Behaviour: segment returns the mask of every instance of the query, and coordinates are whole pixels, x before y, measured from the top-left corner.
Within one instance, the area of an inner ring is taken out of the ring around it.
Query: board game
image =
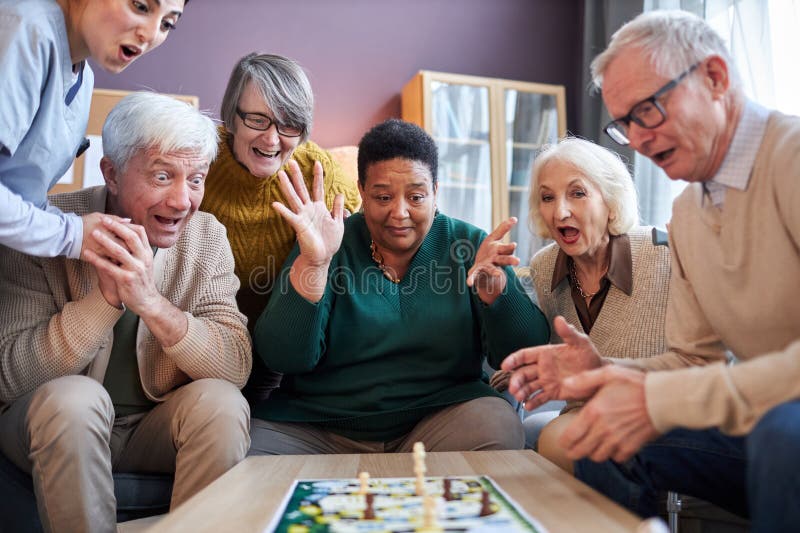
[[[289,490],[285,504],[266,531],[283,533],[416,532],[458,531],[463,532],[501,532],[506,533],[525,532],[544,533],[544,529],[530,517],[487,476],[424,477],[424,487],[418,486],[419,478],[370,478],[365,472],[360,479],[337,479],[297,480]]]

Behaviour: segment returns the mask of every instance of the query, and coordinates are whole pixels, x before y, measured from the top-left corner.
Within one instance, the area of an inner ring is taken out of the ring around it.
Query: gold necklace
[[[400,283],[401,279],[393,276],[385,265],[384,260],[373,240],[371,240],[370,246],[371,254],[371,258],[376,262],[379,269],[383,274],[385,278],[391,282],[396,284]]]
[[[570,276],[576,288],[581,296],[585,299],[591,299],[598,293],[600,289],[593,293],[585,293],[578,278],[577,274],[574,259],[570,265]],[[601,281],[607,270],[607,266],[601,275]],[[599,286],[602,287],[602,281]]]

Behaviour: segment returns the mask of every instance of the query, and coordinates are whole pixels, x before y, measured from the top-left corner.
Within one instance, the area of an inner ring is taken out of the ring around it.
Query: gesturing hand
[[[609,459],[619,462],[627,460],[647,442],[657,437],[658,433],[647,412],[644,387],[645,373],[638,370],[614,365],[607,365],[602,368],[584,372],[566,380],[563,385],[565,394],[592,398],[580,409],[574,420],[566,429],[559,440],[559,444],[564,447],[568,458],[575,460],[585,457],[597,462]]]
[[[509,384],[508,390],[518,401],[523,402],[526,409],[531,410],[551,400],[558,399],[582,399],[582,397],[568,396],[562,389],[562,380],[577,373],[601,366],[602,361],[598,352],[588,336],[578,331],[562,317],[557,316],[553,324],[557,334],[564,340],[564,344],[546,345],[522,349],[511,354],[502,362],[501,369],[513,372]]]
[[[485,304],[490,305],[496,300],[506,287],[507,279],[505,272],[502,267],[519,264],[519,260],[513,253],[516,247],[516,243],[503,243],[502,239],[517,221],[516,217],[511,217],[498,225],[483,241],[477,251],[474,264],[467,274],[467,286],[475,286],[479,297]]]
[[[320,162],[315,162],[312,198],[310,198],[299,166],[294,160],[290,160],[289,165],[291,181],[284,171],[279,171],[280,187],[288,206],[276,201],[272,203],[273,208],[295,229],[301,256],[308,265],[315,267],[327,266],[335,253],[340,247],[344,230],[344,199],[342,195],[337,195],[334,201],[333,210],[329,211],[324,201],[323,184],[323,170]]]

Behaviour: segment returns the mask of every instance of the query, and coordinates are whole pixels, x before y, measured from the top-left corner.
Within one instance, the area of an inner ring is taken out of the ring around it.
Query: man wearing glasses
[[[617,143],[630,146],[662,168],[670,178],[693,182],[674,203],[670,234],[672,273],[666,327],[669,351],[656,357],[615,364],[601,357],[587,337],[557,318],[555,328],[566,344],[522,350],[508,356],[502,369],[515,371],[508,388],[521,401],[538,394],[534,405],[553,397],[589,400],[560,440],[581,479],[642,516],[655,515],[656,491],[671,490],[698,496],[752,519],[753,531],[787,531],[800,527],[800,508],[791,496],[800,493],[797,451],[800,447],[800,251],[800,119],[769,111],[746,99],[723,40],[702,20],[685,12],[653,12],[641,15],[621,28],[591,67],[612,120],[605,130]],[[737,363],[725,364],[729,352]]]

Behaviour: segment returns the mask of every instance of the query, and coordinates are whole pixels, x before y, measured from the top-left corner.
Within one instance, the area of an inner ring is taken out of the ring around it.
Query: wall
[[[367,128],[388,117],[400,115],[400,89],[420,69],[567,85],[568,124],[573,128],[578,89],[582,19],[581,0],[191,0],[178,27],[160,48],[140,59],[120,75],[111,75],[95,67],[96,87],[132,90],[146,87],[161,92],[199,95],[201,108],[217,113],[232,64],[247,52],[258,51],[283,54],[296,60],[306,68],[316,95],[315,122],[311,137],[324,147],[356,143]]]

